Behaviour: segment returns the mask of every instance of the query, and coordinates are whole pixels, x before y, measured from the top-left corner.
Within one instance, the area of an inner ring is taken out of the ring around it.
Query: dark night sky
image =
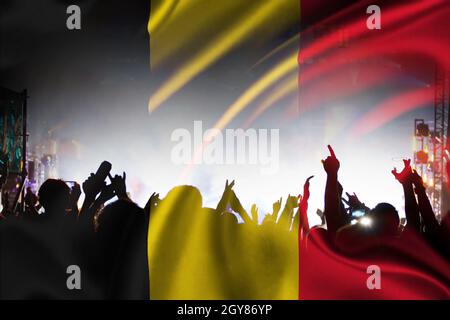
[[[143,106],[146,104],[148,92],[145,88],[149,75],[149,40],[147,26],[150,9],[150,0],[126,1],[60,1],[51,0],[39,1],[16,0],[14,1],[2,1],[0,13],[0,85],[18,91],[28,88],[30,98],[29,103],[30,130],[36,134],[42,134],[36,127],[46,130],[61,124],[58,122],[86,121],[102,118],[104,126],[108,124],[109,117],[114,111],[110,108],[103,108],[99,102],[121,99],[124,92],[141,97]],[[66,7],[71,4],[80,5],[82,17],[82,30],[69,31],[66,27]],[[118,97],[111,97],[111,92],[115,92]],[[125,109],[131,107],[124,104]]]

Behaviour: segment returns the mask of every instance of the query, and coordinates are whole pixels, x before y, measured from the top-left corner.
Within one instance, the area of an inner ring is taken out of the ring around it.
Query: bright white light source
[[[366,217],[363,217],[359,219],[359,223],[366,227],[370,227],[372,224],[372,220],[370,218]]]
[[[357,219],[353,219],[352,221],[351,219],[351,225],[354,225],[358,223],[358,220]]]
[[[366,211],[360,210],[356,210],[352,212],[352,216],[356,217],[360,217],[364,216],[365,212]]]

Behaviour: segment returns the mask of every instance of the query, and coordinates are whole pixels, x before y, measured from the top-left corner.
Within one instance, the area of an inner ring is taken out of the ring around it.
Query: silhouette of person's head
[[[225,211],[220,214],[221,219],[221,223],[228,225],[233,225],[238,224],[238,221],[235,215],[232,213],[228,211]]]
[[[38,195],[39,201],[45,210],[46,214],[54,212],[64,212],[70,209],[70,189],[64,181],[55,179],[47,179],[42,185],[39,190]]]
[[[168,205],[174,210],[180,214],[184,212],[190,214],[190,216],[194,215],[199,213],[202,207],[202,197],[198,189],[192,186],[184,185],[182,186],[178,186],[170,190],[165,198],[162,200],[162,204],[164,207]]]
[[[101,212],[98,219],[99,231],[103,233],[106,232],[110,233],[112,235],[116,234],[125,228],[125,224],[133,220],[137,216],[143,215],[141,216],[144,218],[144,210],[132,201],[119,199],[119,200],[113,202],[104,207]]]
[[[372,224],[372,228],[377,234],[382,235],[395,235],[398,231],[400,221],[398,213],[394,206],[388,203],[380,203],[375,206],[366,216],[371,219]]]

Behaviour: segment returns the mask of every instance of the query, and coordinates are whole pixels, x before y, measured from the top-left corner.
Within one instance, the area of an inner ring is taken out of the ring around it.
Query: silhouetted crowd
[[[305,181],[302,194],[295,196],[289,195],[282,210],[282,197],[273,204],[273,211],[258,224],[258,208],[254,204],[248,213],[233,190],[234,181],[227,181],[221,198],[216,208],[203,208],[201,193],[193,186],[177,186],[161,200],[156,192],[152,194],[144,208],[137,206],[127,193],[126,174],[111,176],[111,164],[106,161],[80,185],[75,184],[71,187],[64,181],[50,178],[40,186],[37,196],[28,188],[24,199],[25,213],[15,214],[8,206],[6,191],[2,193],[4,207],[0,217],[0,273],[3,273],[0,296],[9,298],[110,299],[140,299],[173,297],[173,290],[181,292],[177,297],[195,298],[203,286],[211,286],[206,276],[202,280],[202,274],[208,270],[207,259],[199,249],[207,242],[209,255],[219,255],[218,260],[227,262],[220,269],[232,283],[227,285],[229,297],[258,298],[270,298],[272,293],[283,288],[287,296],[297,289],[288,282],[295,282],[298,272],[298,239],[307,244],[311,239],[320,238],[342,254],[353,256],[372,248],[380,247],[382,243],[400,241],[411,233],[419,235],[448,261],[450,254],[450,219],[447,213],[439,222],[433,211],[422,179],[406,159],[402,172],[391,171],[404,190],[406,219],[400,220],[397,210],[389,203],[381,203],[370,209],[353,194],[346,193],[347,200],[343,198],[343,188],[338,179],[339,162],[332,148],[328,146],[330,154],[322,163],[327,175],[324,209],[316,211],[322,221],[321,225],[310,228],[307,214],[308,208],[310,177]],[[83,275],[83,291],[67,290],[67,277],[66,268],[71,265],[78,265]],[[181,270],[198,280],[197,286],[190,286],[177,279],[171,280],[173,266],[180,266]],[[258,260],[257,255],[264,255],[264,261],[273,261],[259,268],[261,282],[252,280],[251,271],[244,268]],[[198,261],[196,266],[180,257],[179,251],[189,254],[189,249]],[[246,292],[251,281],[253,286],[257,287],[258,297]],[[77,204],[83,192],[85,197],[80,209]],[[206,266],[204,270],[197,268],[198,263]],[[273,281],[285,275],[284,279]]]
[[[343,199],[343,188],[338,179],[340,164],[332,148],[328,146],[330,154],[323,162],[327,177],[325,192],[325,205],[323,214],[324,222],[324,227],[308,228],[306,212],[302,228],[309,238],[318,235],[330,242],[339,252],[351,255],[356,255],[370,248],[374,248],[391,241],[398,241],[411,235],[418,235],[430,244],[435,250],[448,259],[450,255],[450,218],[448,214],[444,215],[441,222],[438,221],[426,192],[426,186],[416,170],[412,169],[409,159],[403,160],[404,168],[400,173],[394,168],[391,173],[401,185],[404,191],[405,209],[405,218],[401,220],[395,207],[388,203],[380,203],[371,209],[367,207],[360,201],[355,193],[351,194],[346,193],[347,199]],[[447,164],[447,174],[450,174],[450,166]]]

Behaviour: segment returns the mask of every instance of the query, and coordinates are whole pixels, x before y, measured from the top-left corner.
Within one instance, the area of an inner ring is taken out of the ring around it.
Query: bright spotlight
[[[363,217],[359,219],[359,223],[366,227],[370,227],[372,224],[372,220],[370,218],[366,217]]]
[[[361,217],[365,215],[365,211],[360,209],[358,209],[352,212],[352,216],[357,217]]]

